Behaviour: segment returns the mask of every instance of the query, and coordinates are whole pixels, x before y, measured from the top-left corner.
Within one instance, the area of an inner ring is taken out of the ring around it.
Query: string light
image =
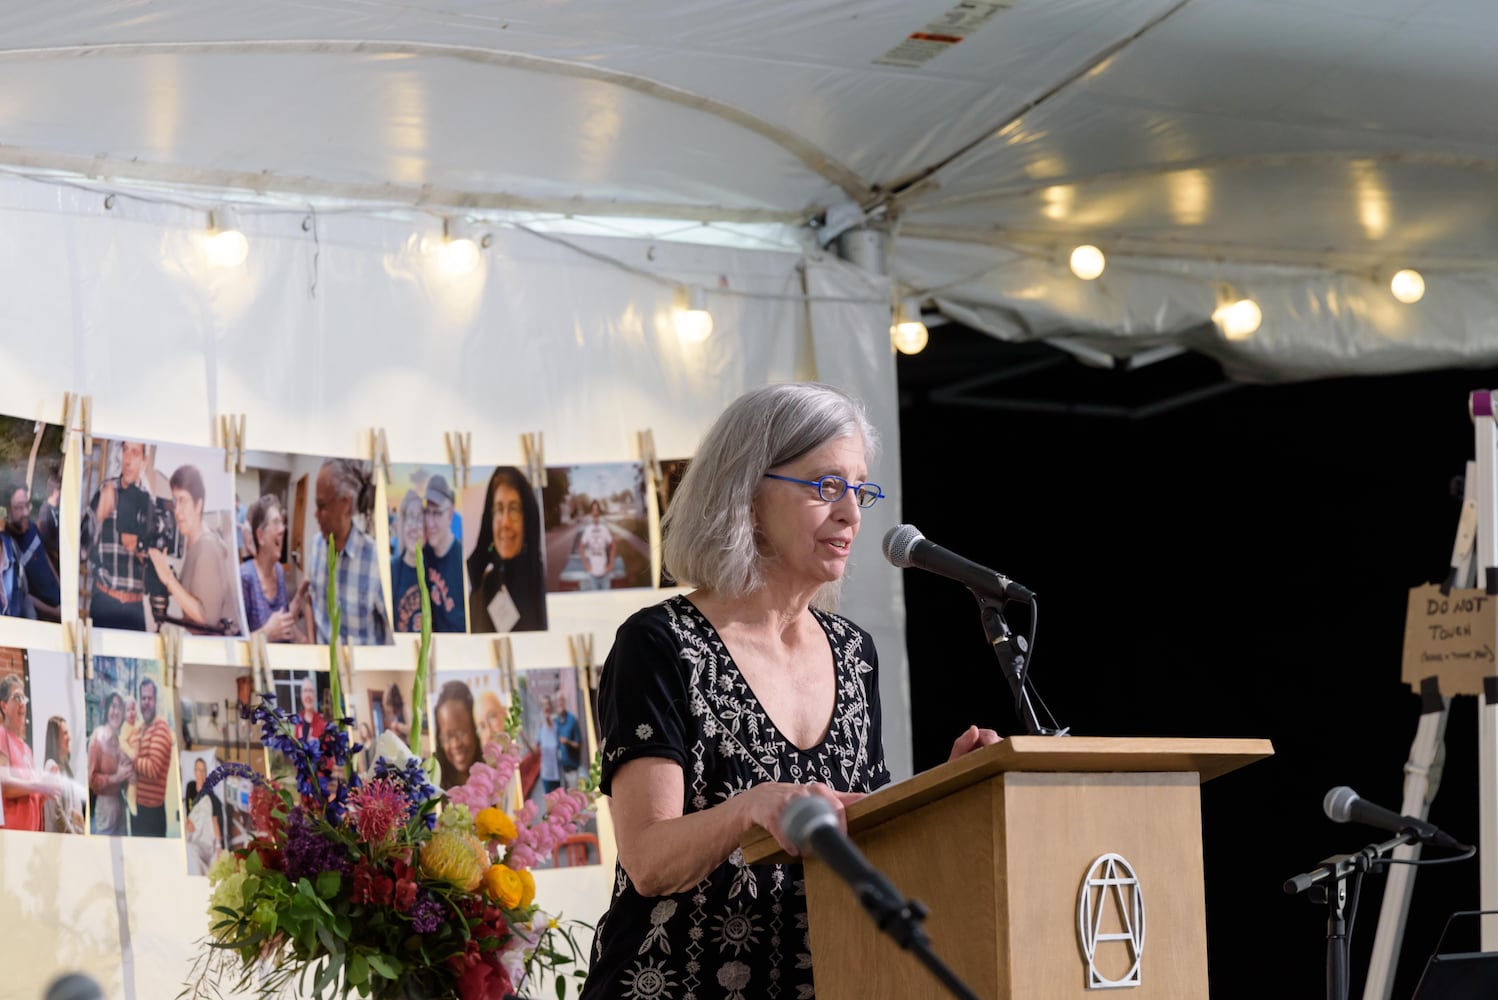
[[[1415,269],[1401,269],[1394,274],[1390,280],[1389,285],[1392,295],[1400,302],[1406,304],[1414,304],[1422,299],[1425,291],[1425,283],[1422,275]]]
[[[929,341],[929,332],[921,318],[921,312],[918,298],[907,298],[897,304],[891,327],[891,337],[894,348],[902,354],[915,355],[924,350]]]
[[[1104,272],[1106,265],[1105,255],[1096,246],[1086,244],[1078,246],[1072,250],[1069,261],[1070,268],[1073,274],[1080,279],[1087,281],[1095,280]]]
[[[233,268],[242,265],[248,257],[248,241],[239,228],[235,213],[230,208],[218,208],[209,213],[209,233],[206,243],[206,255],[211,263],[222,268]]]
[[[674,316],[674,325],[678,337],[682,342],[695,343],[706,340],[713,332],[713,318],[707,307],[705,289],[699,286],[689,286],[679,291],[677,307]]]
[[[1228,340],[1243,340],[1253,335],[1258,329],[1262,321],[1262,310],[1252,299],[1244,297],[1223,302],[1212,314],[1212,319]]]
[[[443,242],[437,249],[437,257],[439,265],[444,272],[456,276],[463,276],[471,273],[479,266],[480,254],[478,243],[468,235],[462,223],[458,219],[448,218],[444,220]]]

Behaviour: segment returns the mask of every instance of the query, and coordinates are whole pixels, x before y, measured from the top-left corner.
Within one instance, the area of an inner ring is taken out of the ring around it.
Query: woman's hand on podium
[[[994,744],[1004,739],[994,730],[971,725],[954,741],[948,760],[952,761],[981,747]]]

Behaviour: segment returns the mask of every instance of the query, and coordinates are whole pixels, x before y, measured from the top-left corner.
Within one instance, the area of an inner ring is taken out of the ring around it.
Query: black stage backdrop
[[[1268,738],[1276,755],[1202,786],[1210,978],[1213,1000],[1326,997],[1327,910],[1281,885],[1336,853],[1351,853],[1390,836],[1372,828],[1331,822],[1322,812],[1322,797],[1333,786],[1349,785],[1369,801],[1397,810],[1421,701],[1399,678],[1408,588],[1445,579],[1456,529],[1464,464],[1475,454],[1467,394],[1498,384],[1498,370],[1449,371],[1224,388],[1217,365],[1192,355],[1133,372],[1091,370],[1048,348],[1003,346],[981,334],[947,326],[934,330],[928,353],[900,360],[903,519],[936,541],[1035,590],[1039,615],[1031,678],[1058,722],[1078,735]],[[970,721],[1016,732],[1008,689],[984,638],[975,600],[956,583],[912,569],[904,573],[915,768],[944,761],[951,739]],[[1392,997],[1408,999],[1450,913],[1478,907],[1478,860],[1418,869]],[[1475,697],[1451,700],[1445,769],[1429,818],[1465,844],[1478,840]],[[1352,930],[1351,997],[1362,997],[1386,876],[1368,876]],[[974,405],[948,402],[955,382],[989,370],[1014,376],[966,391]],[[1029,626],[1022,607],[1011,604],[1006,618],[1017,633]],[[881,540],[864,538],[866,560]]]

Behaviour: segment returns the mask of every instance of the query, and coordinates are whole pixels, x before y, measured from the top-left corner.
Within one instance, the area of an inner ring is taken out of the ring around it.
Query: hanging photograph
[[[466,632],[464,524],[460,492],[454,487],[450,467],[421,464],[392,464],[387,491],[389,524],[392,604],[396,632],[419,632],[421,628],[421,601],[416,572],[416,554],[420,550],[427,577],[434,632]],[[483,504],[483,483],[461,493],[473,493],[476,506]]]
[[[316,479],[322,459],[283,453],[248,452],[244,471],[235,474],[236,514],[239,553],[238,580],[248,633],[263,634],[270,643],[311,643],[314,630],[311,607],[306,598],[309,588],[305,585],[310,559],[309,543],[318,535],[314,513]]]
[[[644,467],[639,461],[548,467],[542,500],[545,517],[549,591],[592,591],[652,586],[652,578]]]
[[[84,462],[80,535],[80,616],[101,627],[157,632],[164,623],[176,624],[197,635],[239,636],[245,633],[237,571],[238,533],[235,526],[234,489],[221,450],[141,441],[96,439]]]
[[[82,733],[82,694],[73,677],[70,655],[6,647],[0,649],[0,768],[6,769],[1,784],[6,829],[69,834],[85,833],[87,798],[84,780],[86,764],[82,737],[75,741],[74,733]]]
[[[461,513],[468,528],[463,541],[469,584],[469,631],[477,633],[536,631],[547,629],[546,584],[547,553],[543,544],[543,523],[538,494],[524,472],[510,465],[487,469],[471,469],[471,485],[463,491]]]
[[[221,781],[212,788],[207,788],[208,778],[218,765],[217,753],[211,749],[182,751],[179,756],[180,774],[186,777],[183,796],[183,837],[186,845],[187,875],[204,875],[220,851],[231,848],[234,823],[226,793],[232,796],[233,788]],[[239,821],[243,827],[248,817],[247,800],[246,809]],[[234,775],[231,780],[242,783],[249,781]]]
[[[412,692],[415,675],[413,662],[413,670],[355,670],[350,691],[346,695],[346,709],[354,720],[352,740],[365,748],[355,756],[356,769],[362,776],[370,772],[378,755],[377,747],[382,734],[389,732],[409,749],[412,715]],[[423,719],[420,756],[430,756],[432,746],[431,727]]]
[[[277,706],[296,718],[294,737],[302,741],[319,739],[332,718],[330,674],[326,671],[277,669],[271,671],[272,691]],[[272,778],[289,781],[289,787],[295,787],[295,770],[290,760],[281,752],[267,749],[267,766]]]
[[[233,848],[246,846],[253,836],[250,814],[250,796],[255,783],[245,776],[224,775],[207,796],[198,795],[219,763],[232,762],[249,766],[264,777],[269,773],[258,724],[241,716],[241,708],[259,703],[250,669],[201,664],[183,664],[181,684],[176,691],[182,738],[178,768],[183,782],[183,832],[187,847],[187,874],[202,875],[218,850],[215,845]]]
[[[352,459],[328,458],[319,461],[313,481],[312,523],[305,528],[312,534],[308,595],[313,623],[313,640],[319,644],[328,644],[331,625],[326,599],[329,561],[328,550],[330,539],[337,556],[337,597],[340,608],[340,640],[351,645],[388,645],[393,639],[380,565],[384,557],[375,540],[375,489],[372,462]]]
[[[163,663],[155,660],[99,656],[93,657],[93,675],[85,683],[85,713],[90,734],[87,753],[90,829],[94,834],[140,837],[178,837],[180,832],[180,796],[173,762],[177,746],[170,700],[163,697]]]
[[[0,615],[56,622],[61,620],[59,516],[64,434],[60,425],[0,415],[0,488],[4,494],[4,531],[0,538]]]
[[[247,764],[264,772],[264,759],[258,724],[241,716],[241,707],[259,704],[252,673],[248,668],[201,664],[183,664],[180,686],[175,690],[183,752],[213,750],[218,760]],[[183,771],[185,778],[191,771]]]
[[[546,815],[548,796],[575,789],[594,756],[578,709],[583,704],[577,669],[568,667],[519,671],[517,695],[522,699],[522,738],[526,751],[520,767],[522,801],[535,804],[538,816]],[[600,864],[596,816],[581,830],[573,833],[555,847],[551,857],[543,859],[538,868]]]
[[[445,790],[468,782],[472,765],[484,759],[484,747],[498,738],[504,732],[511,693],[499,691],[500,672],[491,668],[480,670],[433,671],[430,687],[431,724],[434,746],[433,755],[439,764],[439,785]]]

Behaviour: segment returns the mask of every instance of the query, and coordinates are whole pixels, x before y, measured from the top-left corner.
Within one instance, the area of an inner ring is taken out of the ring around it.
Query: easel
[[[1478,696],[1479,878],[1481,910],[1498,909],[1498,776],[1498,681],[1491,658],[1479,686],[1443,691],[1435,676],[1419,679],[1422,712],[1406,765],[1402,814],[1425,819],[1439,786],[1445,754],[1444,737],[1451,695],[1469,693]],[[1477,587],[1479,562],[1482,568],[1482,589],[1490,598],[1485,614],[1489,620],[1498,612],[1498,425],[1495,421],[1496,392],[1482,389],[1469,396],[1469,413],[1475,428],[1475,458],[1466,465],[1463,500],[1448,576],[1439,591],[1444,595]],[[1389,1000],[1416,871],[1412,864],[1390,865],[1363,996],[1364,1000]],[[1498,916],[1484,916],[1481,925],[1481,950],[1498,952]],[[1419,856],[1420,844],[1397,847],[1391,857],[1410,860]]]

